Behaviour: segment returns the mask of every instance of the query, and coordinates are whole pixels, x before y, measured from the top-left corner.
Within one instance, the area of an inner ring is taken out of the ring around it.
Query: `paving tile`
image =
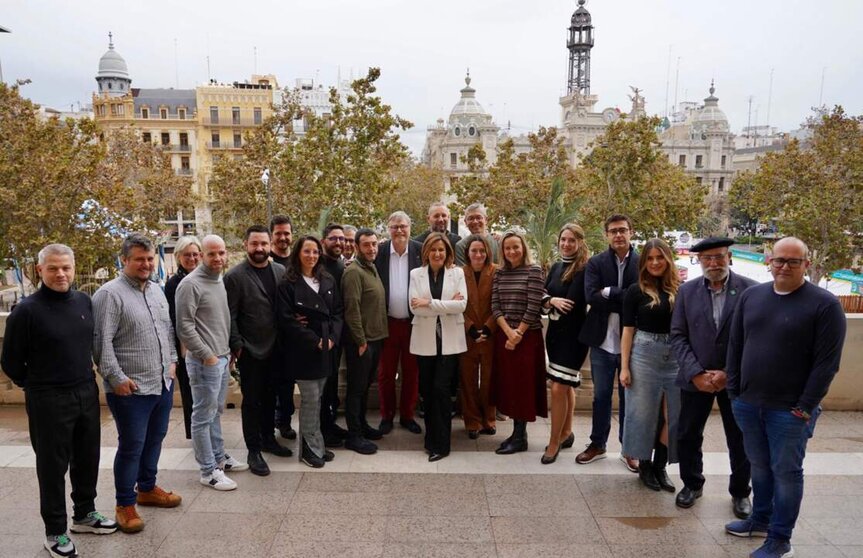
[[[841,552],[841,556],[848,558],[863,558],[863,545],[858,546],[837,546],[836,548]]]
[[[863,545],[863,530],[860,529],[860,519],[853,517],[835,517],[825,518],[817,517],[813,518],[809,517],[804,520],[810,526],[830,544],[841,546],[856,546]],[[796,529],[792,540],[802,544],[804,542],[798,540]]]
[[[323,492],[319,493],[307,492],[297,492],[291,501],[286,512],[294,515],[307,514],[316,514],[326,513],[334,515],[391,515],[393,511],[392,494],[371,494],[352,492],[341,493],[337,492]]]
[[[273,535],[263,539],[254,540],[233,538],[224,535],[216,540],[209,538],[178,538],[167,540],[161,544],[155,552],[154,556],[158,558],[211,558],[215,553],[221,556],[268,556],[273,542]]]
[[[392,483],[399,474],[379,473],[345,473],[336,475],[317,475],[307,474],[303,476],[297,488],[297,492],[372,492],[387,493],[392,491]]]
[[[245,490],[238,480],[239,489],[227,492],[212,490],[202,491],[194,501],[186,510],[190,512],[217,512],[229,514],[236,513],[258,513],[285,514],[291,501],[292,495],[278,492],[266,491],[255,491]]]
[[[393,515],[446,516],[476,516],[489,514],[489,505],[484,494],[476,492],[454,493],[422,492],[424,493],[405,493],[394,495],[390,501],[390,510]]]
[[[693,541],[700,541],[709,540],[709,533],[703,524],[695,517],[674,518],[670,517],[598,517],[596,520],[606,541],[611,545],[633,545],[640,544],[648,546],[656,545],[665,546],[693,544]]]
[[[466,557],[477,558],[494,558],[498,556],[495,545],[491,543],[445,543],[435,542],[433,543],[388,543],[384,545],[383,554],[384,558],[462,558]]]
[[[380,515],[333,515],[324,510],[320,510],[320,514],[305,514],[297,515],[289,514],[284,516],[278,530],[280,535],[290,541],[303,541],[307,542],[324,541],[339,543],[362,542],[383,542],[386,538],[386,527],[389,517]]]
[[[73,535],[76,547],[80,556],[107,556],[121,558],[152,558],[157,556],[157,548],[165,538],[156,540],[138,537],[148,530],[145,527],[145,531],[137,534],[129,535],[119,532],[109,535],[96,536],[92,535]]]
[[[859,495],[854,494],[848,495],[813,495],[805,495],[801,506],[800,517],[809,518],[820,518],[841,517],[863,518],[863,498]]]
[[[590,517],[491,517],[496,543],[517,544],[539,543],[556,544],[570,543],[604,544],[605,542],[595,520]]]
[[[36,536],[26,535],[3,535],[3,547],[0,551],[0,556],[4,556],[19,558],[32,558],[43,557],[47,554],[43,546],[44,538],[42,534]]]
[[[176,519],[166,540],[170,543],[179,538],[188,538],[201,539],[208,538],[219,539],[227,536],[233,539],[245,539],[257,540],[271,538],[278,529],[282,522],[282,517],[264,513],[249,514],[243,513],[233,513],[228,516],[220,517],[212,512],[188,512]]]
[[[653,544],[644,543],[624,545],[614,544],[610,545],[612,555],[616,558],[665,558],[669,557],[680,558],[727,558],[727,554],[723,547],[713,544],[687,544],[683,545],[669,544]]]
[[[532,475],[518,474],[516,475],[484,475],[483,480],[487,494],[523,494],[528,495],[550,493],[557,494],[561,496],[570,495],[580,497],[581,493],[572,475]]]
[[[727,519],[715,517],[705,517],[699,519],[717,544],[724,546],[747,548],[751,549],[760,545],[764,541],[761,539],[750,539],[733,536],[726,533],[724,525],[734,519]],[[832,543],[813,526],[809,520],[798,519],[792,538],[795,545],[814,546]]]
[[[570,543],[543,543],[521,544],[508,544],[497,543],[498,558],[570,558],[575,555],[596,558],[612,558],[612,553],[608,546],[603,544],[580,544],[576,547]]]
[[[466,517],[418,516],[396,516],[389,518],[387,525],[387,543],[489,543],[493,542],[491,522],[487,516]]]
[[[266,556],[270,558],[331,558],[335,556],[354,558],[380,558],[384,552],[384,544],[375,542],[334,542],[312,541],[294,541],[279,534],[273,542],[268,554],[252,554],[243,552],[241,555]]]
[[[488,508],[491,516],[551,517],[566,517],[570,516],[591,517],[591,510],[580,494],[569,494],[563,492],[559,494],[551,493],[537,493],[529,496],[523,493],[503,494],[488,494]]]

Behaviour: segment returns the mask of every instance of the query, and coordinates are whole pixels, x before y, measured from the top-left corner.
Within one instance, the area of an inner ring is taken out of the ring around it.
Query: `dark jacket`
[[[258,276],[247,259],[226,273],[223,280],[225,285],[231,317],[230,348],[234,353],[241,348],[255,358],[262,360],[270,356],[276,343],[276,301],[270,298]],[[285,267],[272,261],[270,267],[277,289],[285,273]]]
[[[448,230],[445,233],[454,251],[457,243],[461,240],[460,236]],[[412,239],[420,244],[420,251],[425,241],[432,231],[431,230],[427,230]]]
[[[388,240],[381,243],[379,247],[379,251],[374,263],[385,290],[385,299],[388,309],[389,299],[389,283],[390,249],[391,241]],[[413,240],[408,240],[408,276],[406,280],[409,286],[409,278],[410,272],[414,269],[422,266],[421,258],[422,244]]]
[[[586,307],[584,283],[585,270],[581,269],[574,274],[570,281],[565,283],[561,280],[568,264],[561,262],[556,262],[550,269],[546,279],[545,288],[547,298],[558,297],[573,301],[573,308],[566,314],[561,314],[554,308],[549,309],[549,318],[546,334],[546,348],[549,361],[560,366],[564,366],[573,370],[580,370],[588,352],[588,347],[583,343],[576,341],[583,326],[586,315]]]
[[[693,377],[706,370],[725,370],[730,325],[742,293],[757,282],[729,271],[726,287],[726,296],[718,330],[714,322],[712,298],[703,276],[687,282],[681,286],[676,297],[671,326],[671,341],[679,366],[679,370],[676,385],[689,391],[698,391],[692,383]]]
[[[169,308],[169,316],[175,332],[175,342],[178,357],[181,353],[180,348],[180,341],[176,334],[176,292],[179,282],[189,274],[183,267],[178,265],[177,272],[168,279],[165,285],[164,292]]]
[[[613,249],[609,249],[590,258],[585,270],[585,298],[590,307],[578,340],[591,347],[599,347],[605,339],[608,327],[608,317],[610,313],[621,313],[624,294],[629,286],[637,281],[638,274],[639,254],[634,248],[630,248],[630,255],[624,269],[622,286],[618,288],[618,275],[617,256]],[[608,298],[603,297],[601,291],[606,287],[610,287],[610,293]]]
[[[286,277],[277,288],[277,299],[278,329],[281,346],[290,347],[290,351],[286,351],[289,366],[294,373],[293,378],[299,380],[312,380],[324,378],[330,375],[334,369],[332,359],[338,358],[338,352],[335,347],[339,345],[343,322],[343,309],[342,300],[334,279],[329,273],[323,272],[320,277],[319,292],[315,292],[301,276],[293,280]],[[304,326],[296,318],[297,313],[303,316],[308,320]],[[333,340],[334,349],[330,351],[328,340]]]

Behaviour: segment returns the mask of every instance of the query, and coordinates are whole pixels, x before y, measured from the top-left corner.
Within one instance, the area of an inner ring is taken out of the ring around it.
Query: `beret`
[[[732,239],[724,237],[709,237],[702,240],[690,248],[690,252],[700,252],[715,248],[726,247],[733,245],[736,242]]]

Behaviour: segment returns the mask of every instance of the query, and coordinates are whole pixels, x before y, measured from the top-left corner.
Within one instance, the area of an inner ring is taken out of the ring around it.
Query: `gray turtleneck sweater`
[[[211,272],[209,268],[201,264],[178,284],[176,295],[176,334],[194,358],[202,361],[213,356],[224,356],[229,353],[230,323],[230,314],[225,287],[220,274]]]

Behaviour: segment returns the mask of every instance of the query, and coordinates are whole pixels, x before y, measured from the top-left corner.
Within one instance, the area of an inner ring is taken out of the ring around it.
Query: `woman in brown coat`
[[[464,324],[467,340],[467,352],[461,355],[460,370],[460,379],[462,403],[462,414],[469,437],[474,440],[481,434],[494,435],[496,431],[495,419],[496,409],[491,400],[492,365],[494,344],[493,335],[497,327],[491,311],[491,297],[493,277],[497,266],[492,263],[492,251],[485,237],[478,235],[470,235],[464,242],[464,258],[467,263],[463,268],[467,290],[467,307],[464,314]]]

